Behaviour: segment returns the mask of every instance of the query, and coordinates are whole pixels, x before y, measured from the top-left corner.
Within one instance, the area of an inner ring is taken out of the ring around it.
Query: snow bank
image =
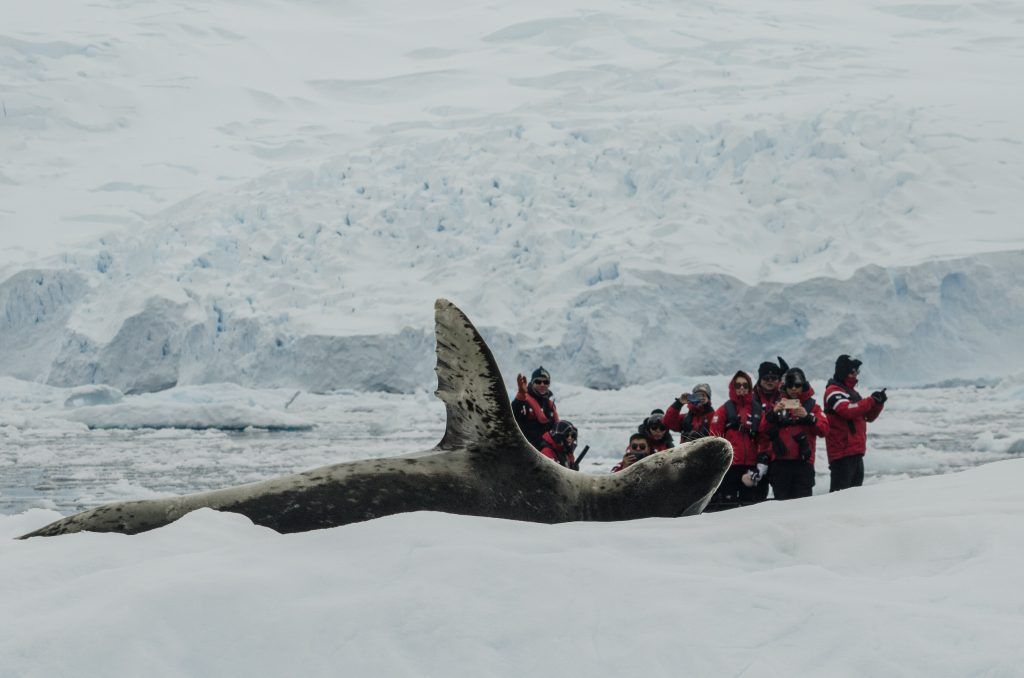
[[[430,513],[406,514],[330,530],[282,536],[232,514],[200,510],[170,526],[137,536],[82,534],[25,541],[0,540],[0,663],[14,676],[137,676],[142,666],[148,675],[356,675],[547,676],[592,675],[920,676],[1014,675],[1024,659],[1019,641],[1024,590],[1016,584],[1024,556],[1018,529],[1024,513],[1018,482],[1024,461],[1014,460],[946,476],[896,482],[806,499],[684,519],[548,526]],[[38,511],[0,518],[0,534],[11,538],[57,517],[54,512]]]

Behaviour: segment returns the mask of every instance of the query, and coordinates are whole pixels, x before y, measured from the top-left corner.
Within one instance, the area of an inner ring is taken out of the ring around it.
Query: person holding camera
[[[627,449],[620,463],[612,467],[611,471],[614,473],[621,471],[652,453],[646,436],[639,432],[631,435]]]
[[[814,392],[800,368],[789,368],[783,376],[782,396],[766,414],[766,420],[777,428],[777,443],[771,466],[770,482],[775,499],[782,500],[811,496],[815,482],[814,462],[817,437],[826,437],[829,432],[829,421],[813,398]]]
[[[559,418],[550,387],[551,378],[547,370],[540,366],[532,374],[529,384],[523,374],[517,374],[518,391],[511,402],[514,417],[525,437],[538,451],[544,444],[544,435],[553,429]]]
[[[782,376],[790,367],[780,355],[778,364],[768,361],[762,362],[758,369],[758,381],[753,390],[752,396],[750,429],[755,433],[757,442],[757,463],[767,465],[772,456],[780,449],[777,426],[767,420],[765,414],[773,408],[782,396],[780,387]],[[764,476],[755,484],[763,494],[762,500],[767,497],[768,485],[764,483]],[[770,467],[767,473],[771,474]]]
[[[708,436],[710,423],[715,411],[711,403],[711,389],[709,384],[699,383],[689,392],[685,392],[675,399],[664,413],[663,420],[668,429],[679,432],[681,442]],[[682,414],[685,405],[686,413]]]
[[[828,381],[825,393],[825,411],[830,421],[830,429],[826,443],[831,478],[830,492],[862,486],[864,477],[863,459],[866,451],[867,423],[875,421],[881,413],[887,400],[886,389],[875,391],[868,398],[864,398],[856,391],[861,361],[844,354],[837,357],[833,378]]]
[[[769,485],[766,478],[768,470],[768,455],[759,459],[757,447],[757,433],[752,428],[752,380],[749,374],[741,370],[734,375],[729,386],[729,399],[714,413],[709,428],[710,435],[726,438],[733,447],[733,462],[708,506],[707,511],[721,510],[758,502],[766,499]]]

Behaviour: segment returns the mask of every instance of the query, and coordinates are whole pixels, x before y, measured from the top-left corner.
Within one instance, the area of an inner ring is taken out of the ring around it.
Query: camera
[[[698,393],[692,393],[688,395],[687,400],[691,403],[695,405],[702,403],[701,395]]]

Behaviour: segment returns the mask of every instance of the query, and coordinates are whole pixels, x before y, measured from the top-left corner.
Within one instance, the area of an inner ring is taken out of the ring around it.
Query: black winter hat
[[[535,370],[534,370],[531,376],[531,381],[539,379],[545,379],[549,381],[551,380],[549,372],[542,366],[540,366]]]
[[[778,358],[778,366],[774,363],[766,361],[761,363],[758,369],[758,379],[760,380],[766,376],[773,375],[780,378],[789,368],[789,367],[785,360],[780,356]]]
[[[843,354],[836,359],[834,377],[835,380],[841,382],[846,379],[850,372],[858,368],[862,365],[862,361],[851,357],[847,354]]]

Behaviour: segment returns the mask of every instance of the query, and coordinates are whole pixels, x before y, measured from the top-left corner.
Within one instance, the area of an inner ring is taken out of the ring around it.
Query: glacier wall
[[[712,274],[689,275],[634,271],[570,297],[561,308],[547,310],[565,330],[546,335],[526,334],[511,327],[479,326],[510,382],[516,371],[544,364],[559,382],[613,389],[672,376],[729,373],[738,368],[753,369],[760,361],[780,354],[818,380],[828,377],[836,354],[851,353],[865,360],[865,378],[894,384],[925,383],[960,377],[997,376],[1022,369],[1020,347],[1024,342],[1024,252],[1003,252],[905,267],[864,267],[848,279],[816,278],[796,283],[747,284],[731,276]],[[0,374],[62,386],[107,384],[127,393],[153,392],[181,384],[231,382],[253,387],[290,387],[319,392],[344,389],[408,392],[433,386],[433,331],[426,308],[421,323],[390,332],[337,336],[306,332],[286,318],[242,315],[213,299],[197,296],[180,301],[152,295],[107,338],[86,337],[68,322],[75,312],[95,305],[85,278],[69,270],[22,271],[0,284]],[[462,306],[470,318],[487,317],[489,309]]]

